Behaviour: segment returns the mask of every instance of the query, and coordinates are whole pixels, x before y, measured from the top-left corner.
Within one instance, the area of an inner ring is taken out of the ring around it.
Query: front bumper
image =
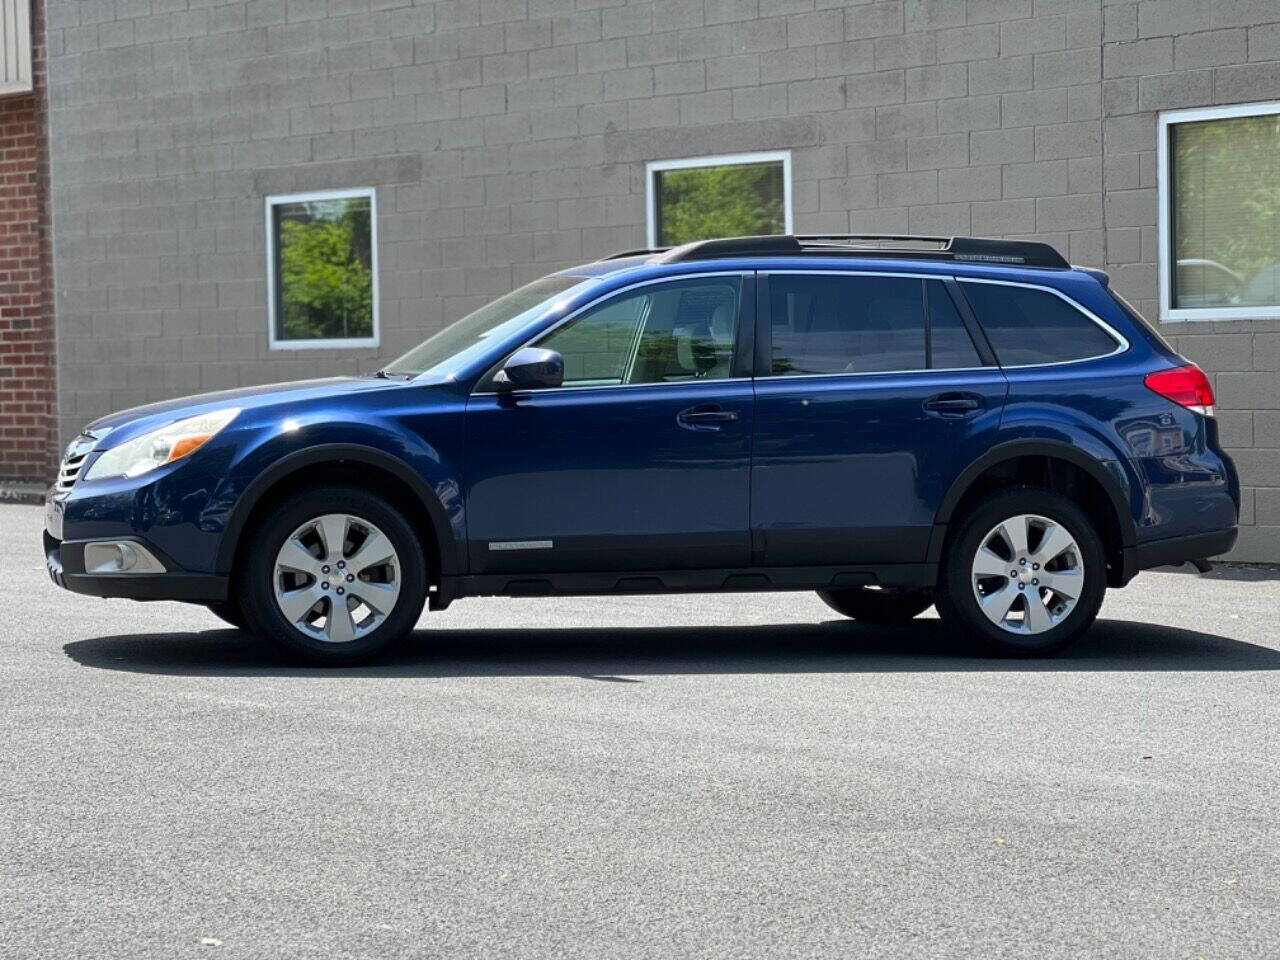
[[[228,576],[191,573],[184,571],[153,545],[137,538],[128,538],[145,546],[165,567],[165,573],[132,573],[94,574],[86,573],[84,558],[85,541],[61,541],[47,529],[44,533],[44,546],[47,570],[54,583],[67,590],[93,596],[142,600],[171,600],[209,602],[226,600],[228,591]]]

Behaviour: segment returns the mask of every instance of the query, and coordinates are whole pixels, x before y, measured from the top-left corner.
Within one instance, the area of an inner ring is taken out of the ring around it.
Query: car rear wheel
[[[1023,656],[1053,654],[1078,638],[1092,624],[1102,603],[1106,582],[1105,556],[1101,539],[1085,514],[1074,502],[1049,490],[1021,487],[1000,491],[975,504],[962,516],[945,552],[939,582],[938,610],[944,618],[982,639],[994,651],[1008,655]]]
[[[294,655],[318,664],[350,664],[370,659],[407,635],[420,615],[428,588],[422,546],[410,525],[393,505],[378,496],[354,488],[332,487],[303,491],[274,510],[250,542],[244,555],[245,565],[238,578],[240,601],[249,627]]]
[[[879,625],[890,625],[906,623],[933,605],[933,590],[899,587],[856,587],[847,589],[818,591],[818,596],[832,609],[846,616],[862,622]]]

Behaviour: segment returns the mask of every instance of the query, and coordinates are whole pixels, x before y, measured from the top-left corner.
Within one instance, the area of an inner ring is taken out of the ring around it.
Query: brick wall
[[[56,466],[56,374],[54,360],[54,330],[51,294],[48,200],[48,164],[43,99],[44,81],[44,55],[39,39],[42,23],[40,3],[33,9],[33,63],[36,93],[0,97],[0,479],[49,481]]]
[[[970,233],[1045,238],[1081,264],[1108,268],[1118,289],[1153,316],[1156,296],[1155,128],[1159,109],[1280,98],[1280,7],[1272,0],[849,0],[255,0],[251,3],[174,0],[62,0],[51,7],[49,28],[62,434],[113,408],[201,390],[371,368],[480,302],[539,274],[645,241],[644,162],[655,159],[779,149],[792,150],[796,230]],[[382,349],[276,352],[267,350],[263,197],[268,194],[358,186],[377,187]],[[1247,492],[1239,558],[1280,561],[1280,363],[1273,320],[1181,325],[1166,330],[1216,378],[1225,436],[1242,469]]]

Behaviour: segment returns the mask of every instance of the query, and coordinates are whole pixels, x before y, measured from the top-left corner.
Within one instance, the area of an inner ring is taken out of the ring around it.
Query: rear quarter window
[[[963,291],[971,303],[1000,364],[1006,366],[1059,363],[1105,356],[1115,351],[1120,344],[1094,321],[1065,299],[1047,290],[995,283],[961,281]]]

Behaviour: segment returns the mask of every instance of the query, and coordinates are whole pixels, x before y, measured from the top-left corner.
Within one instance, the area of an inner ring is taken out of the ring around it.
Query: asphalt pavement
[[[297,669],[197,606],[93,599],[58,591],[43,570],[38,507],[0,505],[0,592],[8,612],[0,621],[0,958],[568,957],[905,958],[1266,958],[1280,954],[1280,573],[1241,568],[1148,574],[1109,596],[1098,624],[1083,643],[1052,661],[984,659],[929,614],[904,629],[867,628],[838,618],[812,594],[463,601],[423,619],[411,645],[371,668]]]

